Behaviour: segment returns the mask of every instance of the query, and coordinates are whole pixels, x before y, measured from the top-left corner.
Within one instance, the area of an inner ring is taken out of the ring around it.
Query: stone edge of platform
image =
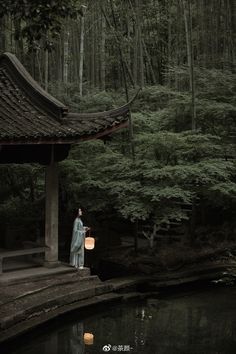
[[[235,265],[233,264],[223,264],[203,269],[199,269],[199,273],[194,269],[182,272],[180,271],[171,271],[159,276],[147,276],[143,275],[139,276],[133,276],[121,278],[115,278],[102,282],[95,287],[87,289],[88,293],[86,298],[79,296],[75,297],[72,302],[64,303],[62,302],[40,313],[39,317],[37,313],[32,313],[32,317],[26,319],[13,325],[0,333],[0,344],[1,344],[23,334],[39,325],[64,314],[75,310],[84,308],[98,304],[109,302],[133,299],[142,299],[153,293],[151,291],[145,295],[133,290],[139,284],[144,284],[151,281],[156,283],[156,293],[160,288],[186,284],[189,284],[198,280],[202,280],[206,279],[210,280],[221,277],[223,271],[236,270]]]

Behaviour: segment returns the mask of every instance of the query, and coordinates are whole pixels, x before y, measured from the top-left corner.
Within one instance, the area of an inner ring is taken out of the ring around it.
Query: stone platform
[[[93,302],[100,301],[95,297],[111,292],[112,286],[108,284],[103,284],[97,276],[91,276],[89,267],[78,271],[68,266],[60,266],[52,269],[40,267],[9,272],[4,273],[0,278],[0,342],[22,333],[35,326],[61,314],[72,310],[81,306],[85,306],[84,301]]]
[[[69,273],[78,273],[81,277],[90,275],[90,269],[86,268],[77,271],[72,267],[68,265],[60,265],[54,268],[49,268],[41,266],[33,267],[25,269],[10,271],[5,272],[0,275],[0,286],[8,284],[16,284],[24,282],[35,282],[46,278]],[[1,289],[0,294],[1,296]]]
[[[181,271],[172,271],[164,272],[154,275],[133,275],[120,278],[114,278],[103,282],[95,275],[91,276],[88,267],[78,271],[71,267],[64,265],[51,269],[40,267],[18,271],[4,273],[0,278],[0,353],[1,351],[1,343],[18,335],[22,334],[38,325],[61,315],[65,313],[101,303],[116,301],[128,300],[132,298],[143,298],[157,293],[164,288],[180,286],[194,283],[200,280],[211,282],[219,283],[225,278],[227,282],[236,282],[236,263],[227,264],[207,264],[190,267]],[[149,292],[140,292],[140,286],[146,286],[150,288]]]

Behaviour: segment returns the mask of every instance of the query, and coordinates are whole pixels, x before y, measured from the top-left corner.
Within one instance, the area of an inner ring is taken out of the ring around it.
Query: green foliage
[[[81,202],[90,211],[94,213],[103,211],[107,216],[112,211],[131,221],[140,220],[151,220],[158,225],[169,225],[173,221],[178,222],[190,217],[182,206],[189,205],[197,198],[204,201],[205,205],[215,205],[223,210],[229,210],[235,202],[235,164],[231,158],[235,155],[234,145],[229,143],[226,139],[228,132],[235,124],[235,112],[233,86],[233,80],[227,75],[223,78],[221,73],[218,78],[215,70],[198,70],[197,75],[197,119],[198,129],[195,133],[190,130],[191,114],[190,110],[191,98],[189,93],[184,91],[175,91],[169,87],[160,85],[144,88],[134,104],[133,109],[135,156],[135,163],[127,153],[128,141],[119,133],[114,135],[112,141],[106,144],[100,141],[88,142],[73,148],[71,152],[71,160],[61,163],[61,169],[63,177],[63,186],[70,201],[70,208]],[[90,107],[95,110],[111,109],[118,100],[117,96],[103,92],[79,99],[74,96],[76,103],[82,110],[86,110]],[[187,75],[186,68],[182,67],[178,75],[185,80]]]
[[[85,25],[85,58],[83,78],[83,98],[79,94],[79,67],[80,31],[78,17],[82,15],[80,8],[82,2],[78,0],[41,1],[37,0],[0,0],[0,18],[5,17],[6,35],[2,37],[2,49],[10,48],[20,54],[42,82],[46,72],[46,65],[49,63],[49,91],[73,111],[88,112],[109,110],[125,103],[124,85],[119,48],[122,52],[128,86],[134,81],[134,86],[141,84],[141,71],[147,83],[132,106],[134,127],[135,161],[130,157],[130,145],[127,132],[113,134],[112,139],[105,144],[101,141],[84,142],[72,148],[69,158],[60,164],[60,206],[67,214],[80,205],[94,214],[103,213],[107,218],[112,214],[114,218],[118,216],[130,221],[147,220],[160,226],[188,219],[189,215],[183,207],[199,200],[202,204],[196,208],[204,214],[204,204],[213,215],[216,209],[226,218],[235,207],[236,198],[235,143],[229,140],[230,131],[236,131],[236,74],[228,71],[224,67],[233,68],[232,26],[230,18],[231,4],[227,10],[223,7],[205,4],[212,21],[197,2],[193,3],[192,19],[195,67],[194,71],[196,100],[197,132],[191,132],[191,110],[192,98],[189,89],[189,67],[185,65],[187,61],[185,32],[181,2],[149,1],[141,2],[137,8],[134,1],[88,2]],[[10,220],[12,215],[18,215],[18,219],[24,218],[26,213],[35,216],[39,205],[44,203],[44,169],[34,165],[0,166],[0,220]],[[100,91],[101,79],[102,54],[105,55],[105,86],[109,91]],[[208,45],[216,24],[218,34],[213,46]],[[32,57],[23,55],[26,41],[27,47],[36,51]],[[44,53],[45,47],[50,51],[55,43],[55,52],[50,53],[47,64]],[[102,20],[104,12],[110,22],[104,31]],[[62,82],[66,67],[68,71],[68,84]],[[142,33],[141,43],[137,37],[140,28]],[[102,35],[106,40],[103,54]],[[226,32],[225,20],[230,25]],[[130,98],[134,93],[134,87],[129,93]],[[141,60],[141,47],[143,54],[143,68]],[[222,9],[221,21],[217,20]],[[111,11],[114,4],[114,19]],[[214,66],[225,70],[216,70]],[[201,20],[196,19],[200,13]],[[7,25],[14,33],[10,33]]]
[[[145,220],[151,217],[157,224],[168,223],[172,220],[177,221],[188,218],[181,208],[181,204],[191,204],[192,199],[196,197],[210,198],[209,193],[214,194],[216,186],[231,184],[231,188],[236,188],[231,180],[235,173],[235,166],[233,162],[218,158],[214,158],[215,151],[220,152],[220,140],[211,136],[198,135],[191,133],[174,133],[160,132],[153,139],[140,139],[136,141],[137,159],[134,163],[130,158],[118,152],[114,147],[105,145],[100,141],[82,143],[72,150],[71,155],[73,159],[61,163],[61,172],[63,184],[71,206],[81,203],[92,212],[115,210],[123,217],[132,221],[137,220]],[[158,154],[151,155],[149,151],[157,149]],[[141,133],[143,138],[146,133]],[[146,134],[150,138],[150,134]]]
[[[94,215],[103,214],[107,219],[117,217],[133,222],[145,220],[160,227],[164,226],[168,228],[172,222],[180,222],[190,217],[184,206],[190,207],[193,201],[200,200],[213,212],[216,207],[225,212],[229,212],[236,204],[236,166],[232,158],[235,153],[235,146],[227,140],[228,130],[235,126],[235,107],[231,79],[226,75],[225,81],[220,75],[221,85],[213,72],[205,71],[214,82],[214,88],[203,73],[198,72],[197,116],[198,128],[196,132],[189,130],[191,118],[190,108],[191,98],[188,92],[182,91],[178,92],[169,87],[160,85],[144,88],[133,106],[135,161],[131,158],[128,138],[128,134],[116,133],[111,140],[105,143],[99,140],[84,142],[72,147],[69,158],[60,164],[60,176],[61,206],[69,216],[77,206],[82,206]],[[43,194],[42,169],[27,165],[13,167],[1,167],[1,197],[3,201],[0,210],[0,216],[16,213],[20,205],[38,205]],[[100,92],[96,91],[81,98],[78,94],[77,84],[69,84],[59,90],[56,84],[51,84],[50,91],[75,111],[102,111],[111,109],[124,103],[124,92]],[[35,203],[32,204],[32,179],[33,185]],[[183,68],[181,74],[184,78],[185,72]],[[204,82],[204,90],[199,89]],[[66,89],[67,95],[63,93]]]
[[[199,94],[197,104],[198,130],[194,132],[188,130],[190,96],[186,91],[179,92],[159,85],[145,88],[135,102],[133,115],[134,127],[135,161],[130,158],[128,136],[121,133],[114,134],[112,140],[106,143],[99,140],[80,143],[72,148],[68,159],[60,163],[60,177],[61,205],[66,213],[71,214],[75,207],[81,205],[94,215],[103,214],[107,218],[117,216],[133,222],[145,220],[158,226],[168,227],[173,222],[189,219],[189,215],[183,206],[191,206],[193,200],[200,199],[210,208],[217,207],[225,211],[230,210],[235,203],[236,177],[235,163],[231,158],[235,152],[235,147],[226,140],[229,121],[233,126],[235,109],[232,96],[227,102],[218,101],[217,89],[210,99],[207,92],[212,88],[204,86],[205,94]],[[38,204],[43,194],[43,186],[42,169],[28,165],[13,167],[1,166],[1,194],[2,202],[0,214],[5,216],[16,212],[20,205]],[[66,86],[67,95],[56,94],[58,87],[51,85],[51,90],[57,97],[77,111],[104,111],[124,103],[124,94],[116,92],[95,92],[82,98],[77,95],[78,89],[75,84]],[[36,201],[32,204],[32,179],[34,188],[33,199]],[[224,89],[227,93],[227,84]],[[222,98],[225,94],[221,91]]]
[[[122,105],[126,103],[124,98],[125,94],[122,92],[110,91],[110,92],[95,90],[91,93],[89,93],[88,88],[84,84],[84,95],[80,98],[79,91],[79,86],[75,83],[64,84],[60,82],[51,82],[50,85],[49,90],[52,95],[57,97],[60,101],[69,106],[72,111],[79,112],[93,112],[106,111]]]
[[[33,219],[37,219],[42,217],[44,202],[42,206],[44,194],[44,168],[40,166],[26,164],[20,165],[16,165],[0,165],[0,183],[1,187],[0,192],[0,198],[1,202],[0,207],[0,214],[1,224],[5,222],[10,223],[14,215],[14,221],[19,225],[23,223],[31,223]]]
[[[205,69],[195,68],[196,84],[196,100],[197,122],[197,128],[205,134],[210,134],[214,135],[227,136],[230,131],[236,130],[236,110],[235,106],[236,100],[236,78],[235,74],[214,69]],[[148,120],[156,121],[158,125],[152,129],[157,132],[156,128],[163,130],[174,131],[180,132],[191,128],[191,94],[186,90],[188,77],[188,68],[184,66],[174,67],[169,71],[173,74],[172,78],[178,76],[178,91],[174,88],[166,86],[158,85],[144,88],[140,94],[138,99],[134,106],[134,110],[143,111]],[[172,86],[176,84],[173,81]]]
[[[12,0],[0,0],[0,18],[7,14],[11,15],[14,20],[23,24],[23,26],[18,26],[17,30],[15,33],[15,39],[17,40],[21,37],[26,38],[30,46],[35,50],[39,45],[39,40],[43,37],[45,40],[45,48],[51,49],[53,43],[48,39],[49,31],[52,38],[58,36],[62,27],[62,20],[68,17],[75,18],[81,13],[78,7],[78,0],[62,0],[56,1],[52,0],[43,2],[38,0]]]

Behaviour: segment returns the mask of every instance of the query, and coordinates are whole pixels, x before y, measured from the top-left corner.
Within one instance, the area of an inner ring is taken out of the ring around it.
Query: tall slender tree
[[[182,0],[183,5],[184,17],[185,26],[186,40],[187,52],[189,71],[190,90],[191,92],[191,101],[192,121],[191,125],[193,130],[197,129],[196,128],[196,113],[195,94],[194,67],[193,48],[192,27],[191,3],[191,0]]]

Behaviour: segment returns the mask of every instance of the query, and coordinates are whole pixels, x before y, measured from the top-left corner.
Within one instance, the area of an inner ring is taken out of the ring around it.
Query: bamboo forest
[[[0,250],[0,261],[9,256],[9,265],[15,254],[1,255],[1,251],[15,252],[28,247],[46,247],[46,262],[61,262],[65,267],[69,262],[73,221],[80,210],[89,237],[94,237],[95,250],[85,252],[85,265],[105,282],[115,277],[136,276],[148,277],[148,291],[159,289],[159,275],[171,272],[187,272],[195,267],[198,281],[205,279],[201,272],[217,267],[235,267],[236,257],[236,26],[235,18],[236,2],[232,0],[41,0],[0,0],[0,130]],[[207,273],[208,279],[216,283],[235,284],[235,273],[221,268],[223,273],[216,279]],[[53,172],[46,172],[53,155],[58,163],[58,195],[53,192],[55,184]],[[54,229],[54,215],[58,224],[58,258],[52,250],[57,239],[44,234]],[[208,349],[198,346],[199,353],[235,353],[235,345],[228,351],[215,351],[215,341]],[[191,345],[175,351],[165,345],[163,338],[163,353],[193,353]],[[159,353],[152,343],[149,349],[138,347],[137,353]],[[41,123],[47,113],[53,123]],[[61,116],[54,114],[53,107],[61,107]],[[54,196],[58,196],[58,212],[54,207]],[[176,275],[176,287],[183,276]],[[59,353],[85,353],[65,350]],[[160,321],[164,323],[163,314],[159,312]],[[25,122],[17,129],[21,118]],[[155,277],[154,286],[149,277]],[[148,317],[138,315],[143,321]],[[102,340],[101,346],[110,342]],[[31,138],[30,126],[34,131]]]
[[[38,1],[1,1],[1,24],[0,51],[14,52],[33,76],[42,86],[60,100],[78,111],[105,111],[125,103],[141,88],[132,108],[132,127],[104,141],[96,140],[74,146],[68,159],[60,164],[60,197],[61,223],[65,225],[76,205],[81,204],[99,226],[104,220],[109,232],[119,232],[119,222],[123,225],[125,234],[141,233],[152,242],[164,237],[171,238],[174,233],[184,235],[184,242],[203,242],[217,248],[218,243],[234,240],[236,230],[235,217],[236,195],[235,172],[235,129],[236,125],[235,90],[235,24],[233,20],[235,3],[229,0],[195,1],[101,1],[82,3],[78,1],[53,1],[43,4]],[[42,167],[25,165],[15,167],[1,165],[1,229],[7,229],[6,223],[13,214],[17,225],[27,231],[31,227],[40,227],[43,211]],[[24,209],[30,210],[26,216]]]

